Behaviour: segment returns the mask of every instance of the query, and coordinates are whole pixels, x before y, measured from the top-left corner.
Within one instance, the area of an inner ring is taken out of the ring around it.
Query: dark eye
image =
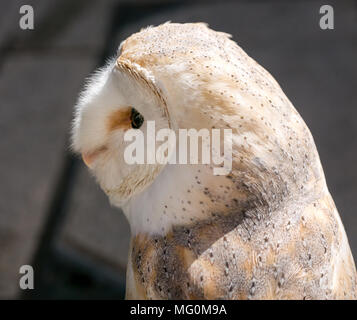
[[[132,108],[131,111],[131,122],[132,128],[137,129],[139,129],[142,125],[144,121],[144,118],[136,109]]]

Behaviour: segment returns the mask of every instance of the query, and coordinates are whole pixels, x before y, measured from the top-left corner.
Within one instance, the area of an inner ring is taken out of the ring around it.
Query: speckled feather
[[[159,98],[161,107],[169,119],[169,126],[175,130],[182,128],[231,128],[233,132],[233,170],[228,176],[213,176],[210,165],[166,165],[141,192],[132,195],[122,206],[131,226],[132,236],[127,274],[127,299],[356,299],[356,270],[345,232],[334,203],[328,191],[323,171],[313,139],[306,125],[272,76],[241,49],[227,34],[210,30],[204,23],[180,24],[167,23],[156,27],[150,27],[131,36],[121,44],[117,64],[127,66],[143,78],[154,95]]]

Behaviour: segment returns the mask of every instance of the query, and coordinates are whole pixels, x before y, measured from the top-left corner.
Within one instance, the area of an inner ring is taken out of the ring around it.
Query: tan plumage
[[[122,206],[131,226],[132,237],[127,274],[127,298],[148,299],[356,299],[356,270],[344,229],[333,201],[329,193],[313,139],[306,125],[271,75],[245,53],[227,34],[213,31],[203,24],[166,24],[154,28],[150,27],[132,36],[121,44],[117,61],[106,69],[108,80],[97,95],[102,103],[91,98],[88,90],[78,105],[74,129],[74,148],[81,153],[92,153],[105,146],[105,152],[91,168],[113,203]],[[118,111],[133,105],[148,119],[159,120],[161,127],[180,128],[231,128],[233,132],[233,171],[227,176],[213,176],[210,165],[137,165],[133,171],[118,161],[118,146],[113,143],[127,129],[121,125],[122,113],[118,117]],[[107,125],[95,131],[87,123],[97,126],[96,117],[105,118]],[[117,98],[105,99],[123,88]],[[140,95],[129,92],[134,86]],[[116,79],[117,85],[110,84]],[[114,101],[120,101],[116,107]]]

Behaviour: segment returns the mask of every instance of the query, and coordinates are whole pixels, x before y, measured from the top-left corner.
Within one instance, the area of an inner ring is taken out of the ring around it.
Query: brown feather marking
[[[212,300],[222,297],[224,297],[224,293],[222,289],[222,287],[219,281],[219,279],[223,279],[223,270],[216,265],[212,264],[208,261],[205,259],[200,259],[200,264],[204,275],[203,280],[203,290],[205,299]]]
[[[109,132],[119,129],[130,129],[131,127],[131,112],[132,108],[130,107],[125,107],[127,108],[117,110],[110,114],[108,118],[108,122],[107,127]]]

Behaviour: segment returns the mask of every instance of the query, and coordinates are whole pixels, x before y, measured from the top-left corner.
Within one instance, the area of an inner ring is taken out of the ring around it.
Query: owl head
[[[93,74],[89,79],[75,107],[75,114],[72,132],[72,146],[74,151],[82,156],[84,162],[95,176],[101,187],[114,205],[121,206],[129,199],[152,183],[162,169],[163,165],[158,163],[152,164],[133,164],[126,161],[124,154],[126,148],[131,142],[124,139],[125,134],[128,130],[132,131],[139,130],[145,135],[148,121],[155,121],[155,130],[170,128],[170,121],[165,101],[158,83],[148,71],[127,60],[118,58],[110,60],[104,67]],[[148,147],[144,143],[144,148]]]

